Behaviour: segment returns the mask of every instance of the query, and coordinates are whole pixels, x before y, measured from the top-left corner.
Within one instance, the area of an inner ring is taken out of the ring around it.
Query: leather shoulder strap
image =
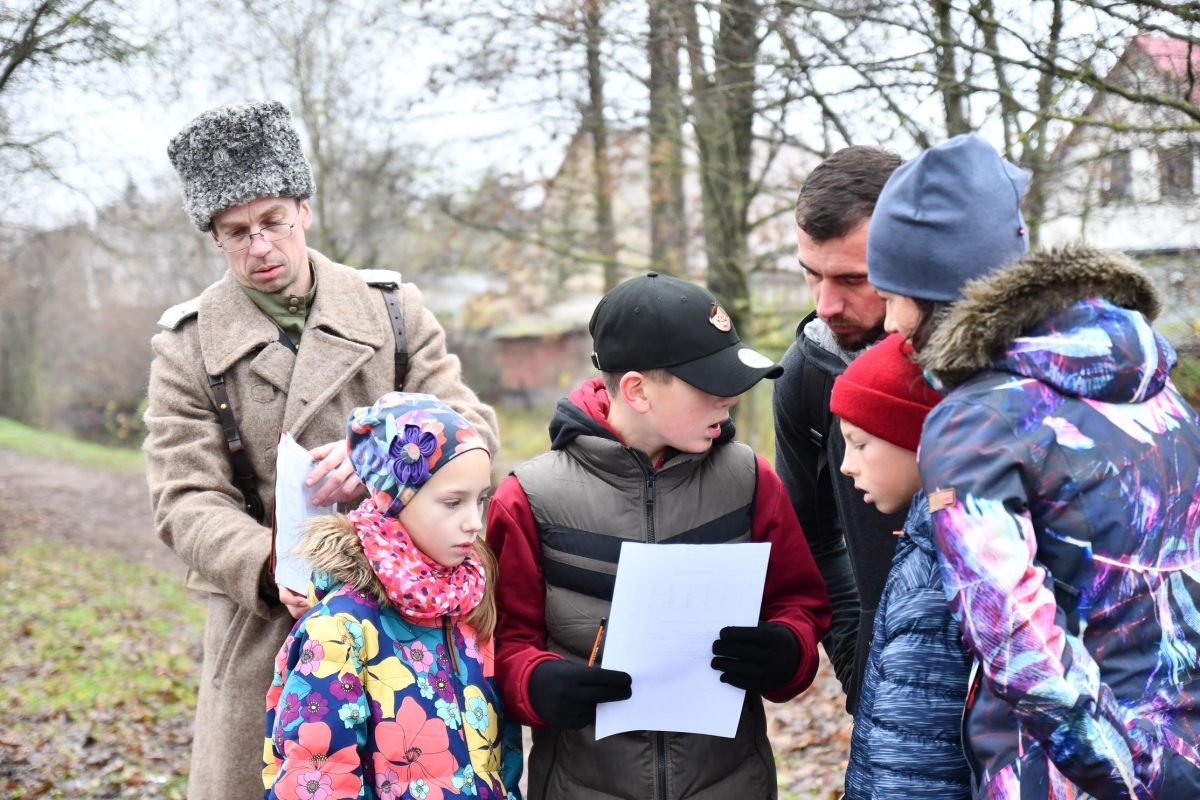
[[[407,374],[408,362],[407,343],[404,320],[400,305],[395,295],[395,287],[390,285],[377,285],[384,297],[393,331],[395,340],[395,373],[394,387],[395,391],[401,391]]]
[[[265,515],[263,502],[257,491],[257,480],[254,474],[234,415],[223,375],[211,376],[207,377],[216,401],[217,410],[231,458],[234,473],[233,482],[243,494],[246,510],[259,524],[264,524]]]

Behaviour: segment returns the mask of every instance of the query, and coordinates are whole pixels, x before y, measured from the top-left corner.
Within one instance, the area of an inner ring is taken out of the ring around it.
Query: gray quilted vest
[[[738,442],[717,443],[708,454],[675,454],[655,473],[642,452],[598,436],[580,435],[562,447],[516,468],[515,473],[528,498],[539,534],[546,591],[545,616],[548,649],[573,661],[587,663],[601,617],[608,616],[621,544],[628,541],[668,545],[750,542],[757,474],[755,455],[749,447]],[[712,800],[777,797],[776,773],[761,697],[748,693],[735,738],[644,731],[621,734],[595,741],[594,725],[574,732],[551,728],[535,729],[528,761],[530,800]]]

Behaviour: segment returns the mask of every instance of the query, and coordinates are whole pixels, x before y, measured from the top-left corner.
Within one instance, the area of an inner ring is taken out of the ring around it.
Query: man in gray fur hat
[[[314,180],[287,109],[277,101],[215,108],[198,116],[172,140],[167,152],[183,183],[186,213],[226,256],[228,273],[199,296],[165,311],[154,339],[145,448],[150,493],[158,534],[188,565],[188,586],[210,593],[188,797],[194,800],[261,797],[272,776],[263,772],[265,697],[273,675],[273,661],[295,621],[308,607],[307,598],[275,583],[272,567],[272,519],[277,441],[280,431],[289,431],[318,461],[307,481],[325,480],[313,502],[319,505],[353,502],[364,493],[345,450],[348,413],[395,389],[434,394],[468,419],[496,452],[498,437],[495,415],[463,382],[459,360],[446,352],[443,329],[423,304],[418,289],[389,270],[356,270],[333,262],[305,244],[314,215],[307,201],[315,192]]]

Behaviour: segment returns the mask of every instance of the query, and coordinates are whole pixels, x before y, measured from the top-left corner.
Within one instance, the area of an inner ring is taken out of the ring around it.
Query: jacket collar
[[[274,323],[246,294],[231,273],[227,272],[222,279],[205,290],[200,299],[200,342],[206,370],[211,375],[223,374],[248,353],[264,347],[278,339],[278,331]],[[379,327],[369,288],[351,269],[334,263],[310,247],[307,253],[320,287],[305,326],[306,331],[321,327],[341,338],[378,348],[385,343],[383,330]]]
[[[307,253],[315,271],[320,288],[305,327],[321,327],[343,338],[378,348],[385,344],[385,330],[379,325],[370,289],[365,282],[353,269],[336,264],[310,247]]]
[[[918,490],[911,501],[909,510],[903,526],[904,534],[893,562],[899,561],[901,557],[900,550],[906,549],[907,545],[915,546],[930,555],[936,555],[936,548],[933,540],[930,508],[928,498],[923,490]]]
[[[568,398],[560,399],[550,426],[553,450],[564,450],[585,468],[611,481],[640,482],[669,471],[673,474],[681,474],[694,468],[708,456],[712,449],[702,454],[681,453],[669,449],[661,466],[656,470],[643,451],[625,445],[606,419],[609,401],[601,378],[587,380]],[[722,434],[714,443],[714,447],[733,438],[735,430],[731,421],[722,425]]]
[[[1139,311],[1152,321],[1161,309],[1161,297],[1145,272],[1126,256],[1079,244],[1033,253],[1000,270],[967,284],[960,299],[946,308],[928,344],[916,359],[947,393],[978,372],[990,368],[997,357],[1015,339],[1049,317],[1084,299],[1101,298],[1121,307]]]

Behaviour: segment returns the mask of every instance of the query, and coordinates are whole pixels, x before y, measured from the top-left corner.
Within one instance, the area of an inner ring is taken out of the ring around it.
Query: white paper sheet
[[[333,507],[316,507],[311,502],[323,483],[324,479],[312,487],[305,487],[304,482],[315,465],[307,450],[297,443],[289,432],[281,436],[278,447],[276,467],[275,516],[276,582],[307,597],[311,570],[307,561],[292,555],[291,551],[300,541],[306,520],[314,516],[332,513]]]
[[[628,542],[622,545],[602,659],[602,668],[628,672],[632,678],[631,699],[597,706],[596,739],[631,730],[646,730],[697,733],[728,737],[735,735],[746,692],[720,682],[720,674],[711,667],[713,643],[724,626],[752,626],[758,623],[771,543],[704,545],[654,545]]]

